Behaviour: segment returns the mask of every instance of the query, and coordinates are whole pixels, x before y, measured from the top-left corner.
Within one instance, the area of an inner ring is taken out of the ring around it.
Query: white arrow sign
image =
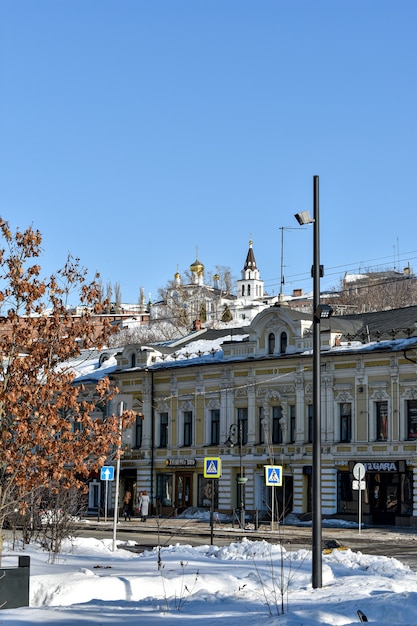
[[[112,466],[103,466],[101,469],[101,474],[100,479],[106,481],[110,481],[114,480],[114,467]]]

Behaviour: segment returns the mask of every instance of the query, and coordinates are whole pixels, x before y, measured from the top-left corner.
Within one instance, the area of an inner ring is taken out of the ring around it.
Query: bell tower
[[[241,279],[237,281],[238,291],[238,298],[244,298],[247,300],[257,300],[263,298],[264,294],[264,282],[260,277],[260,273],[257,267],[253,247],[252,239],[249,240],[249,248],[243,270],[241,272]]]

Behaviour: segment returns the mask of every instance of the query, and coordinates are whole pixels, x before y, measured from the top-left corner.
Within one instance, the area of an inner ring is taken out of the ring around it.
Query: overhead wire
[[[392,256],[384,256],[371,259],[353,262],[347,264],[325,267],[325,278],[327,279],[332,276],[339,276],[353,270],[358,274],[368,274],[377,271],[377,268],[381,268],[382,261],[392,260]],[[311,279],[311,271],[286,275],[286,283],[289,284],[304,282]],[[397,259],[398,264],[409,263],[417,259],[417,251],[410,251],[401,254],[402,259]],[[279,276],[264,280],[265,286],[269,288],[281,285]],[[366,269],[362,271],[359,269],[362,265]],[[399,271],[392,268],[391,271]],[[380,269],[378,271],[384,271]]]

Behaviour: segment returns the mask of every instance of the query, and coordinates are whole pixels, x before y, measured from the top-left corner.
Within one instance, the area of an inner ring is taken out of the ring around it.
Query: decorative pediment
[[[161,413],[165,412],[169,412],[170,407],[168,403],[164,401],[162,401],[156,403],[156,407],[157,411]]]
[[[209,401],[208,401],[206,405],[207,409],[210,410],[218,410],[221,408],[221,404],[219,400],[213,399]]]
[[[192,402],[190,400],[186,400],[181,403],[180,402],[179,409],[182,411],[192,411],[194,410],[194,406]]]
[[[349,392],[345,391],[340,391],[335,398],[336,402],[341,403],[349,402],[353,402],[353,397]]]
[[[409,388],[402,394],[402,398],[405,399],[409,400],[413,400],[417,399],[417,389],[413,388]]]
[[[374,401],[381,401],[388,400],[391,398],[390,397],[387,392],[383,389],[377,389],[370,395],[370,399]]]

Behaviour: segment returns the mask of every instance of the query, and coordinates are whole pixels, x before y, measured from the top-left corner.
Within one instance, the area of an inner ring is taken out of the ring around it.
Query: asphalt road
[[[149,518],[144,524],[134,519],[130,522],[120,522],[116,528],[116,540],[128,543],[127,548],[140,551],[159,545],[186,544],[194,546],[213,543],[219,547],[246,537],[251,540],[264,540],[274,543],[281,543],[288,550],[295,551],[302,548],[311,549],[311,527],[280,526],[272,532],[269,526],[262,526],[257,530],[248,528],[243,531],[237,527],[233,528],[228,525],[215,524],[212,531],[209,523],[192,520],[170,520]],[[351,528],[322,528],[323,549],[346,547],[353,551],[396,558],[409,566],[412,570],[417,571],[417,529],[397,527],[373,527]],[[78,525],[77,532],[78,536],[104,538],[114,537],[114,526],[112,521],[104,522],[95,522],[87,519]]]

